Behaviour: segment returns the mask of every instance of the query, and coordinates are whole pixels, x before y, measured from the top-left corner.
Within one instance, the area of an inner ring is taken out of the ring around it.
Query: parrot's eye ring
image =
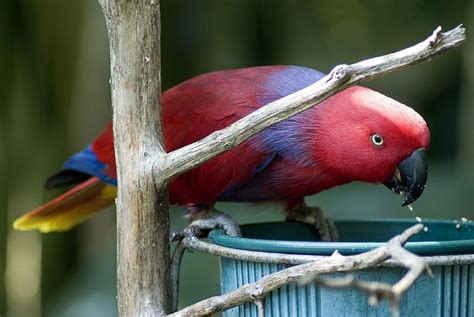
[[[374,146],[379,147],[383,145],[384,141],[382,137],[383,136],[381,136],[377,134],[373,134],[371,137],[371,142],[372,142]]]

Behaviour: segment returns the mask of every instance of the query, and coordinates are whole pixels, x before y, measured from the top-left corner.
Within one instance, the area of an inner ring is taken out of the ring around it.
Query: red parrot
[[[390,189],[404,197],[404,205],[411,203],[422,194],[427,178],[427,164],[425,150],[429,145],[430,139],[428,127],[422,117],[412,109],[388,97],[367,88],[356,86],[342,91],[314,107],[264,130],[238,146],[175,178],[170,185],[170,203],[185,207],[191,215],[201,211],[210,210],[215,201],[254,202],[275,201],[283,204],[290,217],[296,219],[307,218],[310,207],[304,205],[303,198],[329,188],[355,181],[386,184]],[[165,146],[168,152],[201,139],[215,131],[223,128],[270,102],[295,92],[321,79],[325,75],[310,68],[294,66],[265,66],[213,72],[194,77],[162,93],[162,111]],[[108,124],[98,138],[90,145],[67,160],[62,170],[48,179],[44,187],[51,188],[67,185],[76,185],[57,198],[17,219],[13,226],[20,230],[38,229],[43,232],[66,230],[93,215],[114,201],[116,193],[116,170],[112,130],[112,125]],[[315,217],[327,222],[327,218],[318,210]]]

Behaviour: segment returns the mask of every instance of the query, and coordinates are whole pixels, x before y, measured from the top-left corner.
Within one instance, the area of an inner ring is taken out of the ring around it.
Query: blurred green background
[[[115,267],[115,215],[112,209],[66,233],[41,235],[36,232],[16,232],[11,229],[12,219],[58,194],[44,191],[41,186],[46,177],[60,168],[64,159],[90,142],[111,117],[107,37],[101,9],[95,0],[2,0],[0,6],[0,316],[112,316],[116,314]],[[343,1],[223,0],[206,1],[162,0],[162,68],[163,90],[192,76],[212,70],[270,64],[291,64],[308,66],[327,72],[336,64],[354,62],[361,59],[394,51],[424,39],[439,25],[449,29],[461,23],[466,25],[469,37],[474,26],[474,3],[466,0],[436,1],[411,1],[387,0],[375,1],[347,0]],[[414,213],[400,207],[401,200],[381,186],[351,184],[307,198],[310,204],[322,205],[334,218],[415,217],[459,219],[474,216],[474,46],[471,38],[463,46],[426,64],[373,81],[366,85],[413,107],[426,118],[432,132],[432,144],[429,151],[430,175],[425,193],[415,205]],[[182,276],[181,306],[219,292],[218,261],[210,256],[199,254],[186,254]],[[281,220],[285,217],[276,206],[221,204],[218,208],[229,212],[241,223]],[[172,227],[177,228],[185,225],[180,209],[172,209]]]

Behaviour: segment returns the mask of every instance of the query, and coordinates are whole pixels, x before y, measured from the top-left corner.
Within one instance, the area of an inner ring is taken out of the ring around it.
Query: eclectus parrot
[[[356,181],[385,184],[395,193],[402,195],[406,206],[422,195],[427,178],[427,164],[425,150],[429,145],[430,137],[427,125],[421,116],[412,109],[371,89],[355,86],[338,93],[316,106],[266,129],[234,148],[175,178],[169,187],[170,203],[185,207],[190,217],[212,211],[215,201],[252,202],[277,202],[283,205],[290,219],[312,223],[326,240],[337,239],[337,234],[331,220],[318,208],[305,206],[303,198],[332,187]],[[166,150],[171,151],[199,140],[213,132],[227,126],[268,103],[297,91],[321,79],[325,74],[309,68],[294,66],[265,66],[213,72],[194,77],[162,93],[163,132]],[[45,188],[76,185],[55,199],[15,220],[14,227],[20,230],[38,229],[43,232],[66,230],[92,216],[113,202],[116,195],[116,168],[113,142],[112,125],[108,124],[102,134],[90,145],[66,160],[63,170],[46,180]]]

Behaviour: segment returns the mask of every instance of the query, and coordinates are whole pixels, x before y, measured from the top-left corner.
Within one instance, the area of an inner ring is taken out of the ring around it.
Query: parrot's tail
[[[23,231],[36,229],[42,232],[65,231],[93,216],[107,206],[113,203],[117,192],[116,187],[102,182],[96,177],[91,177],[58,197],[43,205],[23,215],[14,222],[13,227],[17,230]]]

